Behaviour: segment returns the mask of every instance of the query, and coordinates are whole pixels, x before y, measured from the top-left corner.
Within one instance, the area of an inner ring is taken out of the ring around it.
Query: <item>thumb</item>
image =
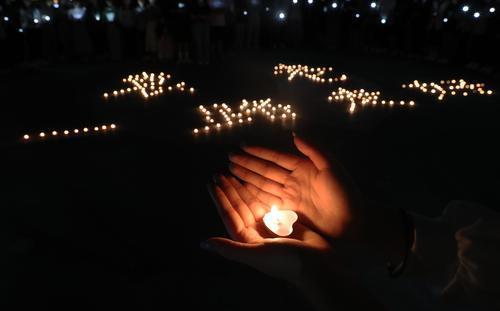
[[[309,143],[299,137],[294,133],[294,141],[295,145],[299,151],[305,155],[312,161],[316,168],[320,170],[329,168],[330,165],[328,160],[318,149],[314,147]]]
[[[238,242],[225,238],[215,237],[217,238],[211,238],[203,243],[203,248],[208,250],[213,251],[226,258],[231,260],[255,267],[258,263],[260,250],[263,244],[259,243],[254,244]]]

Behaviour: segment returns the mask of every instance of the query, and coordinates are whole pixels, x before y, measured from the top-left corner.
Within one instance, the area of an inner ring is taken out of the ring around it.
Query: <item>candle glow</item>
[[[394,100],[390,100],[380,99],[381,91],[374,91],[368,92],[363,89],[355,90],[350,90],[339,87],[337,91],[332,92],[328,99],[329,102],[345,102],[349,103],[349,112],[354,113],[359,106],[368,106],[366,105],[376,106],[377,104],[386,105],[386,104],[391,107],[395,105],[396,101]],[[400,100],[398,105],[403,106],[407,105],[410,106],[414,106],[415,104],[414,100],[408,101]]]
[[[465,97],[472,94],[477,95],[492,95],[494,91],[485,89],[485,83],[470,83],[462,79],[453,79],[451,80],[442,80],[438,82],[422,82],[418,80],[414,80],[412,83],[406,84],[402,84],[402,88],[414,89],[418,90],[423,93],[430,93],[435,96],[441,101],[447,96],[451,95],[452,96],[461,95]]]
[[[263,218],[263,222],[270,231],[277,235],[282,237],[289,236],[293,231],[293,225],[298,219],[298,215],[294,211],[288,210],[280,210],[274,205],[273,205],[270,212],[266,213]]]
[[[23,141],[35,141],[37,137],[41,140],[49,139],[49,137],[55,138],[60,137],[59,133],[63,133],[65,135],[62,137],[69,137],[84,136],[88,135],[89,131],[89,127],[83,127],[82,129],[76,128],[71,131],[67,130],[51,130],[39,132],[39,135],[33,135],[25,134],[21,137]],[[104,124],[99,126],[95,126],[94,129],[95,132],[98,132],[101,127],[104,130],[108,128],[114,130],[118,127],[113,123],[108,126]],[[47,133],[51,133],[51,136],[47,137]]]
[[[332,83],[341,81],[342,82],[347,80],[347,75],[343,74],[339,76],[334,77],[330,77],[326,76],[327,71],[329,73],[333,72],[333,67],[310,67],[306,65],[286,65],[281,63],[274,67],[274,75],[278,75],[287,74],[290,82],[297,76],[306,78],[313,82],[320,83]]]
[[[273,105],[270,98],[263,100],[254,100],[251,102],[244,99],[241,102],[239,106],[239,112],[234,112],[232,108],[225,103],[219,104],[215,103],[212,105],[206,107],[202,105],[198,106],[198,110],[202,115],[202,120],[206,123],[204,130],[208,133],[211,129],[215,129],[219,130],[223,128],[231,128],[235,124],[249,124],[253,123],[256,114],[259,114],[271,122],[275,119],[277,115],[284,119],[295,119],[298,115],[292,111],[291,105],[284,105],[280,104],[276,106]],[[194,134],[200,133],[200,129],[196,128],[192,130]],[[221,120],[214,119],[215,114],[219,116]]]
[[[108,99],[110,92],[115,97],[129,93],[135,93],[140,95],[146,99],[150,97],[163,95],[165,86],[170,91],[176,90],[182,93],[188,90],[190,94],[194,94],[196,90],[192,87],[188,87],[184,81],[169,85],[166,84],[171,80],[171,75],[161,72],[157,74],[153,73],[142,72],[141,74],[129,75],[121,80],[128,85],[126,88],[103,93],[104,99]]]

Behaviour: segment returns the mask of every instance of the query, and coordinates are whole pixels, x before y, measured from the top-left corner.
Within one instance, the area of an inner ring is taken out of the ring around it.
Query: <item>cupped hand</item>
[[[354,239],[360,235],[362,215],[363,210],[360,192],[354,183],[339,164],[330,160],[314,147],[295,135],[294,142],[296,147],[305,156],[299,156],[261,147],[251,146],[243,147],[245,154],[231,154],[229,158],[231,162],[230,171],[236,176],[245,182],[245,188],[268,205],[276,205],[284,209],[290,209],[296,211],[301,219],[310,227],[333,239],[340,238]]]
[[[338,242],[335,247],[342,245],[350,245],[352,241],[363,251],[374,251],[392,262],[400,260],[405,248],[402,236],[403,230],[399,214],[395,211],[390,209],[377,209],[366,205],[358,188],[348,174],[338,162],[328,158],[320,151],[304,140],[294,135],[294,144],[303,155],[300,156],[257,146],[249,146],[243,147],[244,154],[230,154],[230,171],[240,179],[244,181],[244,188],[269,206],[276,205],[282,209],[290,209],[296,211],[303,224],[325,236],[329,242]]]
[[[322,237],[299,222],[295,223],[293,227],[293,232],[289,237],[283,238],[277,237],[265,227],[262,218],[272,208],[262,201],[233,177],[217,176],[217,185],[210,185],[209,190],[231,239],[219,237],[212,238],[202,243],[202,247],[216,252],[227,258],[250,266],[268,275],[286,280],[297,285],[304,281],[304,264],[313,262],[315,257],[319,257],[328,254],[330,247],[328,242]]]

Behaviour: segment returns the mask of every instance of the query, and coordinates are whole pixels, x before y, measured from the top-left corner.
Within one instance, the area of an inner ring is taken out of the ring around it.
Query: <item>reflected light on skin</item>
[[[493,95],[494,92],[491,90],[485,90],[485,83],[470,83],[462,79],[454,79],[450,80],[442,80],[438,82],[422,82],[418,80],[414,80],[412,83],[406,84],[402,84],[401,88],[408,89],[414,89],[419,91],[423,93],[429,93],[434,96],[436,96],[439,101],[443,100],[445,97],[450,95],[453,96],[461,95],[465,97],[471,95]]]
[[[281,75],[285,74],[288,75],[288,81],[292,81],[296,76],[302,77],[314,82],[319,83],[332,83],[347,80],[347,75],[343,74],[336,77],[331,77],[327,76],[327,73],[331,74],[333,71],[333,67],[310,67],[306,65],[286,65],[281,63],[274,67],[274,75]]]
[[[260,115],[267,120],[271,122],[280,117],[283,119],[288,119],[295,120],[297,114],[292,111],[291,105],[273,105],[270,98],[264,100],[254,100],[250,102],[244,99],[241,102],[238,110],[231,108],[225,103],[219,104],[215,103],[209,106],[198,105],[198,111],[201,113],[203,121],[206,123],[203,129],[205,133],[209,133],[212,130],[219,130],[225,128],[231,128],[236,124],[252,124],[256,115]],[[191,131],[195,134],[201,133],[201,129],[196,128]],[[215,118],[220,118],[217,123]]]

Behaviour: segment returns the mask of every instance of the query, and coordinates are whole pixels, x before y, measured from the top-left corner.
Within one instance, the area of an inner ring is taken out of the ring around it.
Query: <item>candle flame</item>
[[[273,223],[277,225],[281,224],[281,219],[279,211],[276,205],[273,205],[271,206],[270,217]]]

